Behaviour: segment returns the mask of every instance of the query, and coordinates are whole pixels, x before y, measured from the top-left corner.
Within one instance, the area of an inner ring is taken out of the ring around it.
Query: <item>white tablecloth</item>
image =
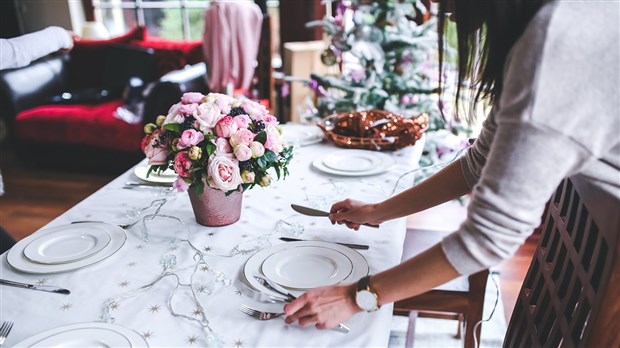
[[[19,272],[9,266],[3,254],[0,270],[0,277],[17,281],[61,286],[71,290],[71,295],[64,295],[0,286],[0,320],[12,320],[15,324],[6,344],[10,346],[44,330],[73,323],[103,321],[106,307],[116,324],[130,328],[143,335],[151,346],[208,346],[208,331],[200,326],[201,311],[192,299],[190,288],[181,286],[174,292],[177,282],[176,276],[165,277],[149,289],[141,289],[161,276],[163,270],[162,261],[176,257],[176,265],[172,270],[179,278],[181,284],[191,284],[212,331],[224,346],[248,347],[267,346],[303,346],[322,347],[367,346],[380,347],[387,346],[392,316],[392,305],[383,306],[380,311],[370,314],[359,314],[346,323],[352,330],[347,334],[283,324],[282,317],[267,321],[257,321],[238,311],[242,303],[254,304],[231,284],[252,253],[240,252],[256,246],[263,248],[280,243],[279,236],[295,237],[274,228],[280,219],[303,222],[305,230],[298,238],[370,244],[370,250],[360,251],[369,262],[371,275],[395,265],[400,261],[406,228],[404,219],[387,222],[378,229],[364,227],[355,232],[338,225],[332,226],[326,218],[300,217],[290,208],[290,204],[314,205],[347,196],[379,200],[391,192],[400,176],[416,167],[423,143],[419,142],[416,146],[388,154],[396,159],[397,166],[387,173],[363,178],[339,177],[325,174],[312,168],[313,160],[338,148],[326,143],[307,146],[296,150],[287,179],[274,182],[269,188],[257,187],[244,193],[242,215],[237,223],[220,228],[206,227],[196,224],[187,193],[158,196],[153,189],[122,189],[126,181],[138,181],[131,169],[53,221],[44,228],[66,224],[78,220],[94,220],[115,223],[125,223],[135,211],[147,206],[154,200],[165,196],[167,200],[159,213],[178,217],[184,221],[188,232],[173,232],[174,227],[161,221],[149,226],[149,238],[146,242],[140,223],[127,230],[128,240],[118,252],[103,261],[81,269],[63,273],[42,275]],[[193,245],[202,251],[206,265],[200,265],[192,278],[196,259],[194,250],[184,240],[188,236]],[[400,181],[402,189],[411,183],[413,178],[409,175]],[[168,306],[168,296],[175,293],[170,303],[177,316],[173,316]],[[149,208],[141,215],[154,212]]]

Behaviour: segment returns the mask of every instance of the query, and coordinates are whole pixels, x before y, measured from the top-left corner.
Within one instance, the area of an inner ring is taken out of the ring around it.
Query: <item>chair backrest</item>
[[[620,302],[618,298],[620,291],[620,248],[618,236],[620,232],[620,203],[617,198],[581,178],[575,177],[563,181],[548,204],[540,240],[521,290],[509,325],[504,343],[504,347],[572,347],[576,346],[593,347],[620,347]],[[591,209],[593,202],[598,209]]]

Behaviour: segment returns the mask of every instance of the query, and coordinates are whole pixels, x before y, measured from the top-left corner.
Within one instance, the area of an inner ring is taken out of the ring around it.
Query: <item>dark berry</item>
[[[187,116],[184,121],[181,125],[181,129],[184,130],[186,130],[192,128],[196,120],[193,116]]]
[[[239,166],[241,170],[253,171],[253,165],[252,160],[249,160],[245,161],[241,161],[239,162]]]
[[[264,130],[265,129],[265,125],[263,121],[259,120],[258,121],[254,121],[254,132],[257,133]]]
[[[242,114],[246,114],[245,110],[243,108],[239,107],[234,107],[232,108],[231,109],[229,115],[234,117]]]

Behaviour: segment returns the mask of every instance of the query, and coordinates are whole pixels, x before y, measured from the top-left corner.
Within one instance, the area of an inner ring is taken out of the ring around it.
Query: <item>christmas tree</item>
[[[439,88],[438,44],[436,20],[430,15],[430,1],[413,0],[343,0],[336,3],[335,14],[307,24],[308,27],[321,26],[329,38],[329,45],[321,55],[322,63],[332,68],[333,73],[325,75],[312,74],[307,84],[314,92],[314,102],[305,113],[316,118],[322,118],[338,112],[377,109],[386,110],[405,117],[415,117],[425,112],[431,117],[423,154],[420,163],[421,168],[414,181],[422,180],[456,158],[468,144],[467,138],[471,135],[471,128],[451,117],[452,91],[444,90],[441,99]],[[443,53],[448,57],[444,63],[442,81],[451,81],[449,74],[453,69],[450,64],[453,48],[446,46]]]
[[[437,39],[435,20],[431,19],[422,23],[421,19],[430,11],[420,0],[381,0],[375,1],[349,0],[337,2],[334,16],[326,16],[326,18],[308,23],[309,27],[320,25],[330,38],[329,45],[321,56],[323,64],[334,67],[338,66],[337,73],[329,75],[312,75],[308,85],[316,94],[313,116],[322,117],[341,111],[379,109],[387,110],[406,117],[414,117],[424,112],[431,116],[430,130],[445,128],[445,123],[439,108],[438,90]]]

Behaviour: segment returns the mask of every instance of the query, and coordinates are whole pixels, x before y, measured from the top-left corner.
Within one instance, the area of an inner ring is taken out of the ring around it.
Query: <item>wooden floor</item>
[[[4,178],[5,195],[0,197],[0,225],[6,230],[17,240],[24,238],[43,226],[109,182],[119,174],[84,173],[80,174],[55,170],[32,169],[27,167],[17,158],[11,148],[4,146],[0,150],[0,170]],[[523,245],[512,259],[505,261],[496,268],[500,273],[500,285],[507,321],[509,320],[516,299],[537,243],[536,238],[532,238]]]

